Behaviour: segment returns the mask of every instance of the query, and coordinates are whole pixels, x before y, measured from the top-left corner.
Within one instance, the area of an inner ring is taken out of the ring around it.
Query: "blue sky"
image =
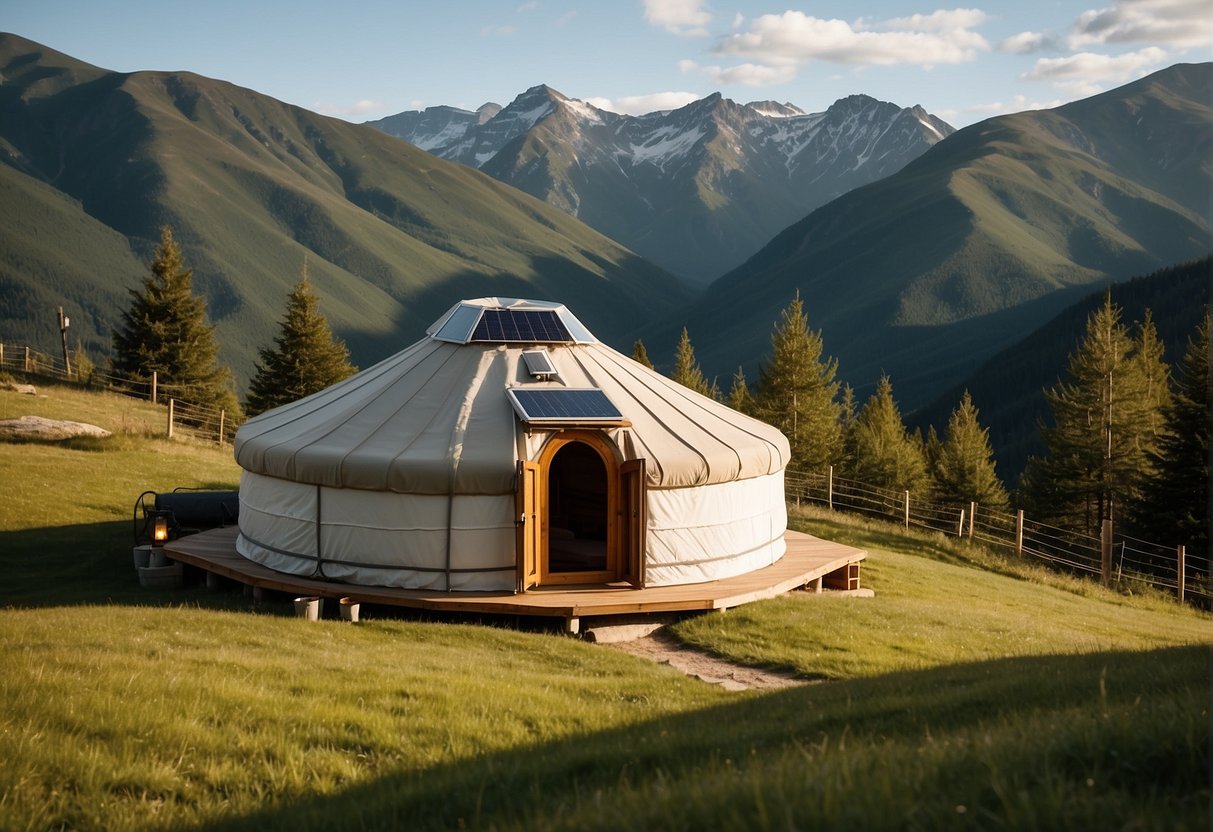
[[[472,109],[489,100],[503,104],[539,82],[612,110],[635,113],[676,107],[717,90],[738,101],[776,99],[818,112],[845,95],[863,93],[904,106],[918,104],[959,127],[1005,112],[1052,106],[1109,89],[1171,64],[1213,60],[1213,14],[1208,0],[1028,0],[961,7],[916,0],[793,3],[777,0],[547,0],[408,2],[213,0],[186,3],[175,0],[0,0],[0,28],[114,71],[186,70],[236,83],[316,111],[358,121],[443,103]]]

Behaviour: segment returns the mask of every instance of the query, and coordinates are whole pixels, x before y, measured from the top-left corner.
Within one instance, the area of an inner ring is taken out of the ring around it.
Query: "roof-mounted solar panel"
[[[486,309],[482,311],[481,316],[469,340],[475,342],[520,343],[570,343],[574,340],[556,312],[551,310]]]
[[[557,371],[553,365],[547,352],[542,350],[528,350],[521,353],[529,373],[534,377],[544,379],[557,375]]]
[[[624,422],[623,416],[602,390],[597,388],[508,388],[507,394],[515,410],[523,421],[532,424],[556,424],[579,423],[619,424]]]

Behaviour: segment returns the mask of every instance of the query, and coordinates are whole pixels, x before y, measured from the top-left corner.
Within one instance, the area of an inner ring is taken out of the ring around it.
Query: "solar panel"
[[[557,375],[557,371],[552,364],[548,355],[544,350],[529,350],[523,352],[522,356],[529,372],[532,376],[543,379],[552,376]]]
[[[507,392],[515,409],[525,422],[620,422],[624,417],[600,388],[573,389],[569,388],[509,388]]]
[[[526,310],[485,308],[471,336],[470,341],[477,342],[565,343],[572,342],[573,338],[555,310]]]

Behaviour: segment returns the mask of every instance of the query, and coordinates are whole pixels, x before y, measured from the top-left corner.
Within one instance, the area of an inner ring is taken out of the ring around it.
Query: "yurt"
[[[234,452],[242,470],[237,552],[276,571],[364,585],[443,591],[520,591],[551,585],[669,586],[726,578],[767,566],[785,554],[784,470],[789,458],[789,443],[778,430],[686,388],[599,342],[562,304],[505,298],[460,301],[427,330],[427,336],[398,354],[319,393],[251,419],[237,433]]]

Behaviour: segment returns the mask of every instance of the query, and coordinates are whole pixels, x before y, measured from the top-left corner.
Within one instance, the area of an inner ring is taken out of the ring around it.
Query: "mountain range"
[[[679,320],[652,324],[645,337],[651,355],[672,355],[679,330],[686,324],[704,370],[726,381],[739,365],[751,368],[767,350],[772,324],[797,292],[803,298],[811,326],[822,331],[827,353],[839,358],[839,373],[860,391],[871,389],[882,372],[889,374],[905,410],[920,407],[965,378],[977,366],[1095,288],[1210,253],[1213,182],[1213,64],[1178,64],[1117,89],[1056,108],[995,117],[958,131],[891,176],[846,193],[783,231],[745,264],[716,281]]]
[[[540,84],[524,92],[503,108],[491,102],[474,111],[439,106],[395,115],[367,123],[443,158],[477,168],[563,210],[700,288],[747,259],[782,229],[847,191],[892,174],[955,130],[920,107],[902,107],[859,94],[841,99],[821,113],[807,113],[791,104],[763,101],[740,104],[715,94],[674,110],[631,116],[608,112]]]
[[[791,223],[738,267],[701,291],[560,209],[487,174],[493,164],[523,173],[525,152],[537,172],[578,156],[557,128],[583,126],[595,111],[540,87],[529,110],[516,100],[513,121],[532,125],[512,137],[480,170],[445,159],[370,126],[328,118],[234,85],[182,72],[116,73],[81,62],[15,35],[0,35],[0,341],[57,350],[56,306],[72,317],[71,339],[101,361],[109,352],[111,331],[144,276],[162,224],[171,224],[218,330],[223,360],[247,380],[259,347],[268,345],[305,261],[324,313],[362,367],[400,350],[459,298],[509,294],[565,302],[606,342],[627,351],[639,335],[660,367],[673,353],[680,329],[687,325],[700,363],[725,386],[739,364],[752,373],[768,350],[772,326],[797,291],[843,378],[862,395],[887,371],[904,412],[939,406],[984,363],[1096,288],[1210,254],[1213,183],[1213,64],[1177,65],[1106,93],[1057,108],[997,117],[952,133],[884,177],[851,189]],[[714,96],[652,119],[665,123],[665,139],[688,147],[681,155],[642,129],[648,116],[625,122],[615,140],[666,157],[667,184],[715,200],[703,177],[724,163],[699,164],[730,143],[721,121],[706,144],[692,127],[733,112],[749,138],[814,118],[770,101],[739,105]],[[509,110],[490,107],[469,114],[460,128],[440,113],[421,113],[431,137],[448,130],[475,153],[484,130]],[[856,96],[832,106],[839,124],[861,124],[842,115],[869,111],[871,99]],[[741,208],[721,197],[720,217]],[[665,197],[671,213],[680,196]]]
[[[636,325],[636,308],[658,315],[675,312],[690,297],[683,283],[560,210],[470,168],[435,157],[381,131],[312,113],[235,85],[183,72],[118,73],[98,68],[12,34],[0,34],[0,337],[10,342],[57,345],[56,307],[63,305],[72,322],[70,337],[98,358],[108,353],[112,328],[144,275],[162,225],[170,224],[218,330],[222,359],[247,379],[259,347],[268,345],[305,260],[323,311],[363,367],[406,346],[459,298],[498,295],[562,299],[603,339],[619,340]]]

